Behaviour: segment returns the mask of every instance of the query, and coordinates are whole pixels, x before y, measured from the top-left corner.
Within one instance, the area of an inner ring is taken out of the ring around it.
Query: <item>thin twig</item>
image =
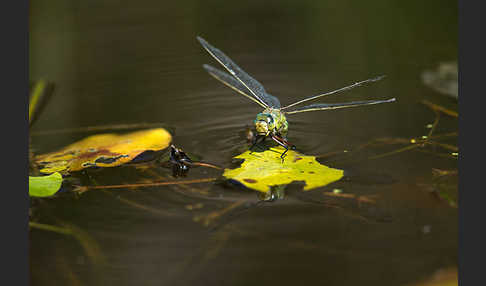
[[[426,150],[424,150],[420,149],[416,151],[420,152],[434,155],[441,157],[443,157],[453,159],[457,159],[457,156],[455,156],[449,153],[443,153],[433,152]]]
[[[56,226],[52,225],[43,224],[34,222],[29,222],[29,227],[58,233],[68,235],[72,235],[72,231],[70,229]]]
[[[86,186],[77,186],[76,189],[78,191],[85,191],[89,189],[118,189],[129,188],[150,187],[168,185],[175,185],[190,184],[210,182],[214,181],[218,178],[208,178],[204,179],[201,179],[181,181],[158,182],[151,183],[133,184],[110,185]]]
[[[458,117],[458,113],[449,109],[446,108],[430,102],[426,100],[422,100],[421,103],[427,106],[433,110],[435,111],[439,111],[450,116],[454,117]]]
[[[96,264],[105,264],[105,258],[102,253],[98,244],[88,233],[81,229],[71,224],[65,223],[61,221],[59,222],[65,227],[61,227],[33,222],[29,222],[29,227],[40,229],[66,235],[71,235],[80,243],[84,250],[87,256]]]
[[[119,201],[136,208],[152,213],[159,215],[170,216],[174,216],[174,214],[170,212],[163,210],[152,208],[147,206],[119,196],[115,196]],[[113,194],[107,191],[102,191],[108,194],[113,195]]]
[[[375,204],[376,202],[374,199],[368,196],[364,196],[351,194],[339,193],[328,192],[324,192],[322,193],[326,196],[341,198],[344,198],[356,200],[359,203],[366,203]]]
[[[425,140],[427,142],[432,135],[436,128],[439,122],[440,118],[440,113],[438,111],[434,110],[434,112],[436,115],[436,119],[435,119],[431,129],[430,130]],[[425,145],[425,142],[424,143]]]
[[[198,222],[202,220],[203,225],[207,227],[211,224],[211,222],[218,218],[234,209],[247,202],[247,200],[241,200],[233,203],[227,207],[221,210],[215,211],[212,212],[207,215],[194,217],[194,221]]]
[[[193,162],[189,165],[196,166],[198,166],[211,168],[220,170],[224,169],[220,167],[209,163],[199,162]]]
[[[415,145],[410,145],[393,151],[382,154],[369,157],[368,159],[376,159],[391,155],[403,152],[408,150],[413,149],[420,147],[422,147],[418,144],[413,144]]]

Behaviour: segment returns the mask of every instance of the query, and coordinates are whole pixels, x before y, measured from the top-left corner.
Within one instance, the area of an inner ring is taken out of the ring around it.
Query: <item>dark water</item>
[[[428,134],[426,126],[434,121],[434,113],[419,102],[424,99],[454,109],[456,102],[425,86],[419,77],[423,70],[435,68],[439,63],[457,59],[457,3],[453,1],[291,1],[165,1],[59,1],[32,1],[30,21],[30,79],[46,78],[57,83],[56,93],[32,130],[32,145],[38,154],[54,150],[92,133],[60,133],[53,135],[34,135],[42,131],[100,125],[151,122],[161,122],[175,130],[174,143],[188,152],[217,165],[230,166],[231,158],[246,148],[243,131],[260,110],[259,106],[236,94],[206,74],[201,64],[218,65],[195,40],[198,34],[221,49],[258,80],[285,105],[302,98],[381,74],[387,74],[386,80],[324,99],[324,103],[396,97],[397,103],[325,112],[311,112],[289,116],[289,139],[305,154],[321,154],[352,149],[375,138],[386,137],[412,138]],[[431,276],[436,270],[457,266],[457,210],[432,195],[427,187],[433,184],[432,168],[448,170],[457,169],[457,160],[423,152],[409,151],[380,159],[359,161],[323,160],[326,165],[345,169],[353,178],[303,194],[298,184],[289,187],[287,198],[273,203],[250,207],[235,218],[221,217],[208,226],[194,219],[223,209],[243,200],[254,204],[258,196],[253,192],[210,183],[189,186],[157,187],[135,190],[90,191],[79,195],[65,194],[35,203],[33,219],[40,223],[73,225],[89,235],[92,243],[85,247],[72,237],[35,229],[30,232],[31,284],[39,285],[306,285],[406,285]],[[162,177],[170,178],[169,170],[150,164],[148,171],[125,167],[89,173],[91,181],[103,184],[132,183]],[[344,193],[375,198],[375,204],[358,204],[356,200],[329,198],[322,193],[340,188]],[[435,134],[457,132],[457,120],[443,115]],[[214,177],[221,172],[201,168],[192,170],[187,179]],[[373,155],[387,152],[405,145],[392,145],[366,151]]]

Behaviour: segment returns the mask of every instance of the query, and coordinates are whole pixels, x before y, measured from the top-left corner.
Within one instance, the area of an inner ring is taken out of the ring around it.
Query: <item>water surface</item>
[[[247,147],[243,132],[260,110],[259,106],[229,89],[209,76],[202,68],[202,64],[218,65],[195,40],[198,34],[223,51],[260,82],[285,105],[303,98],[382,74],[388,75],[385,79],[362,88],[325,98],[320,102],[338,102],[396,97],[396,103],[324,112],[310,112],[289,116],[289,139],[302,153],[316,155],[349,150],[376,138],[385,137],[411,138],[426,135],[436,115],[419,102],[424,99],[449,108],[456,108],[456,102],[423,85],[420,78],[421,72],[457,58],[457,3],[452,1],[409,1],[405,3],[348,1],[245,1],[239,3],[213,0],[176,2],[144,1],[120,3],[116,1],[35,1],[30,7],[30,79],[46,78],[57,83],[56,94],[32,130],[32,143],[36,152],[45,154],[92,133],[60,133],[53,135],[34,135],[41,131],[110,124],[160,122],[175,130],[174,144],[206,161],[226,167],[231,166],[231,158]],[[432,169],[457,169],[457,160],[421,152],[410,151],[378,159],[352,162],[324,159],[322,163],[348,171],[352,178],[304,194],[299,184],[290,186],[286,198],[275,203],[253,206],[233,219],[219,219],[220,227],[213,229],[193,219],[225,208],[245,199],[250,205],[258,200],[255,193],[218,184],[204,184],[187,187],[156,187],[137,190],[90,191],[78,196],[66,194],[36,203],[33,219],[43,223],[73,225],[87,233],[95,242],[101,262],[94,260],[74,238],[38,230],[30,232],[31,285],[293,285],[298,284],[355,285],[406,285],[430,276],[438,269],[457,266],[457,210],[432,195],[427,187],[433,184]],[[130,167],[90,172],[89,183],[114,184],[170,177],[170,170],[152,165],[149,172]],[[358,204],[355,200],[328,198],[322,194],[337,188],[347,194],[375,197],[376,204]],[[436,134],[457,131],[457,119],[442,116]],[[218,171],[199,168],[190,171],[188,179],[219,176]],[[369,155],[384,153],[403,146],[397,145],[369,150]]]

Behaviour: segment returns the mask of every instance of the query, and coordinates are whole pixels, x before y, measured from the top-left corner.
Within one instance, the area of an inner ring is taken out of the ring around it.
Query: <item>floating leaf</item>
[[[61,173],[56,172],[47,176],[43,176],[35,177],[29,176],[29,195],[37,197],[46,197],[54,195],[60,188],[63,180]]]
[[[235,169],[225,169],[223,176],[229,179],[235,180],[247,187],[262,192],[268,192],[272,186],[282,185],[286,185],[294,181],[305,181],[304,190],[309,190],[329,184],[342,178],[343,174],[342,170],[330,168],[317,162],[314,156],[307,156],[291,150],[287,152],[283,162],[280,157],[285,148],[280,147],[271,148],[262,152],[255,152],[247,151],[235,157],[235,159],[245,159],[241,166]]]
[[[152,129],[134,132],[122,135],[112,134],[104,134],[91,136],[70,145],[58,151],[51,153],[38,156],[36,160],[42,167],[40,172],[45,173],[50,173],[58,171],[71,172],[90,167],[114,167],[129,162],[142,153],[148,151],[158,151],[167,147],[171,140],[171,135],[163,128]]]

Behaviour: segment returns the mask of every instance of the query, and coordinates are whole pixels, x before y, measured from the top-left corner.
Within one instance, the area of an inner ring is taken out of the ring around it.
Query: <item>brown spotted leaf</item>
[[[155,129],[144,130],[121,135],[115,134],[103,134],[91,136],[74,143],[58,151],[37,156],[35,161],[42,166],[41,172],[46,174],[56,172],[69,172],[78,171],[90,167],[114,167],[129,162],[142,153],[146,151],[158,151],[167,147],[171,141],[171,134],[161,127]]]

